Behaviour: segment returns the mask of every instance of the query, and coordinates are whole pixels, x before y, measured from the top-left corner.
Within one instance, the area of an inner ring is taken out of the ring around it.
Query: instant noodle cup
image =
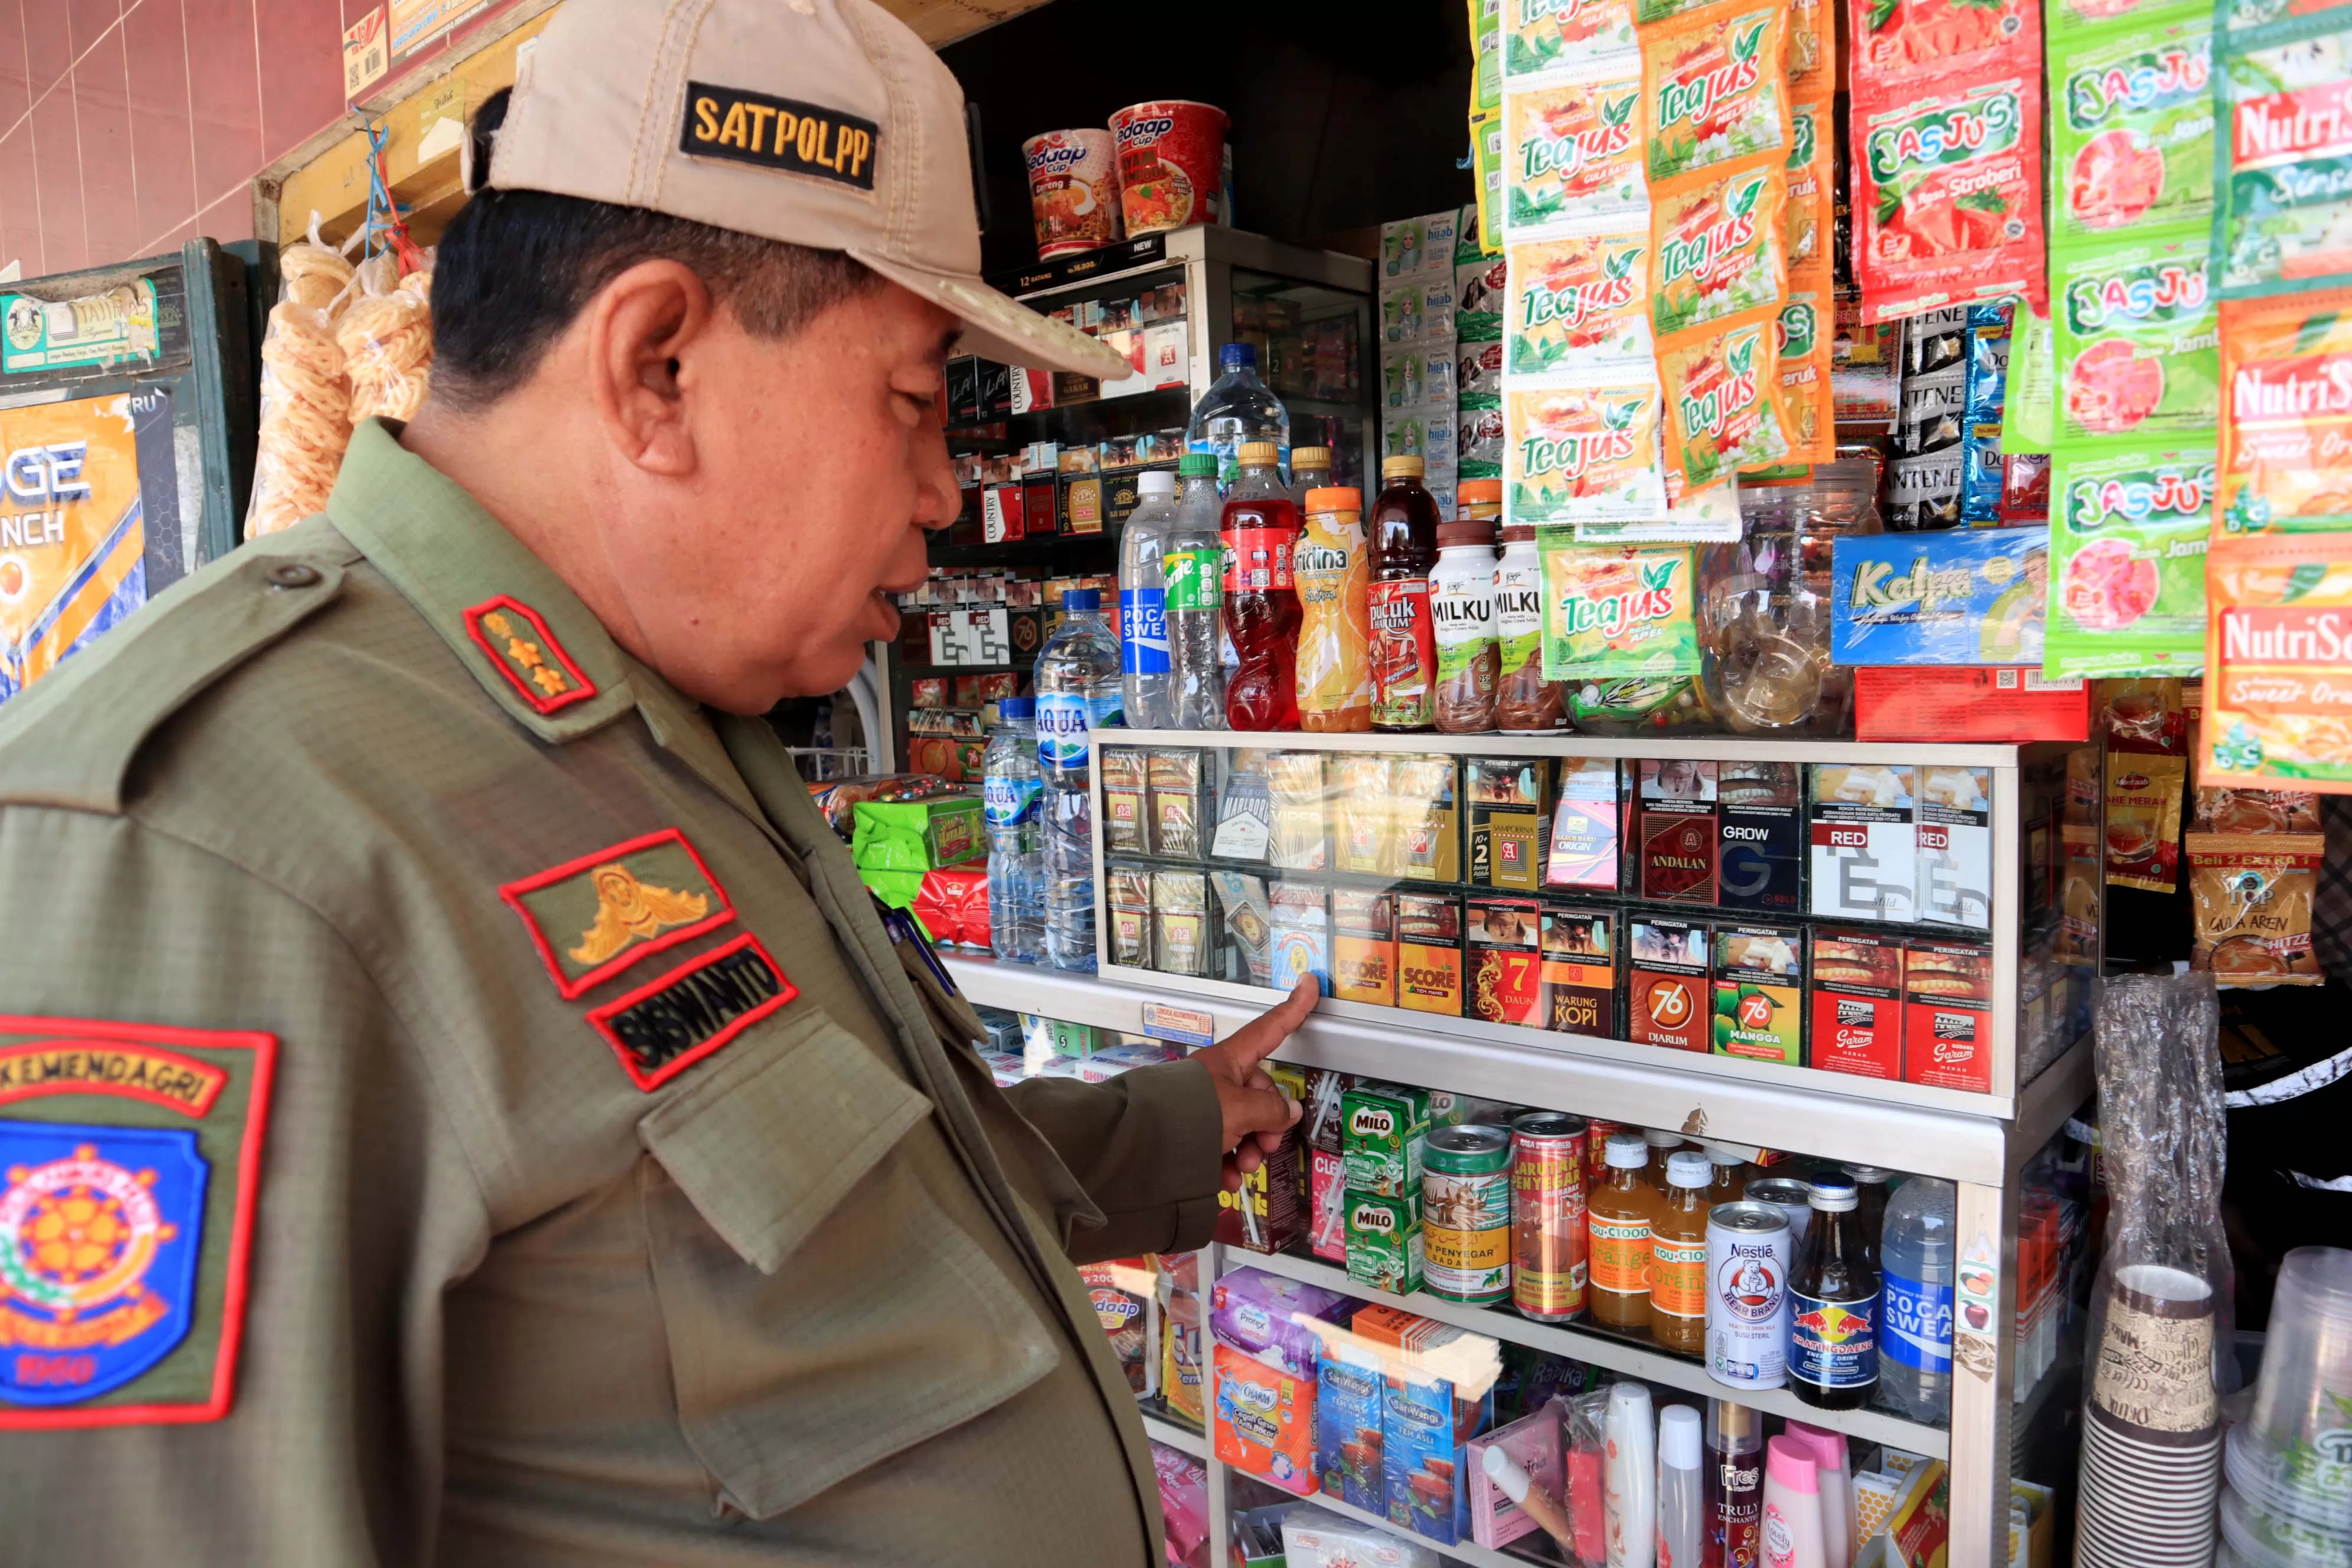
[[[2035,0],[1851,0],[1849,17],[1852,88],[1857,100],[1870,94],[1876,102],[1890,102],[1948,90],[1961,84],[2038,73],[2042,60],[2040,7]]]
[[[1653,325],[1661,337],[1776,302],[1784,294],[1787,277],[1780,242],[1786,174],[1779,154],[1766,155],[1687,176],[1653,194]]]
[[[1632,0],[1503,0],[1503,74],[1514,83],[1563,67],[1596,67],[1607,61],[1631,69],[1638,54]]]
[[[2202,226],[2144,239],[2124,238],[2060,255],[2052,268],[2060,439],[2125,436],[2147,442],[2199,437],[2213,427],[2220,407],[2217,303],[2209,286],[2209,229]]]
[[[1228,118],[1223,110],[1190,100],[1157,100],[1126,108],[1110,116],[1110,129],[1116,140],[1121,205],[1126,234],[1135,236],[1222,221],[1223,150]]]
[[[2205,697],[2197,780],[2201,785],[2250,784],[2352,795],[2352,533],[2214,540],[2209,559]]]
[[[2040,310],[2046,299],[2041,183],[2041,91],[2038,73],[1939,88],[1932,84],[1882,98],[1857,97],[1853,112],[1855,148],[1854,257],[1866,321],[1883,321],[1948,305],[2022,297]]]
[[[1506,230],[1517,234],[1573,221],[1602,222],[1645,210],[1648,199],[1642,144],[1642,79],[1631,75],[1516,89],[1507,97],[1505,155]]]
[[[1111,132],[1090,128],[1044,132],[1022,142],[1040,259],[1099,248],[1122,238],[1118,157]]]
[[[1788,13],[1778,0],[1759,5],[1727,4],[1709,6],[1645,30],[1643,37],[1643,83],[1649,177],[1655,183],[1759,153],[1787,149],[1790,137],[1789,87],[1783,71]]]
[[[2048,612],[2044,648],[2045,673],[2055,679],[2174,674],[2197,666],[2203,658],[2206,603],[2205,561],[2215,479],[2215,452],[2210,445],[2169,447],[2107,444],[2063,449],[2053,460]]]
[[[1646,372],[1616,379],[1538,388],[1510,387],[1504,394],[1507,522],[1540,524],[1662,516],[1667,504],[1658,458],[1660,405],[1654,377]]]
[[[2052,212],[2056,238],[2062,241],[2154,224],[2210,222],[2213,190],[2214,132],[2210,17],[2204,16],[2158,26],[2092,35],[2053,52],[2051,68],[2053,164],[2060,189]]]
[[[2352,278],[2352,196],[2347,196],[2345,172],[2352,149],[2352,114],[2347,114],[2346,50],[2352,46],[2352,24],[2339,7],[2263,27],[2261,47],[2225,50],[2216,103],[2227,139],[2221,151],[2225,165],[2213,193],[2221,206],[2214,236],[2223,297],[2229,298],[2328,286]]]
[[[2222,405],[2214,539],[2246,534],[2309,532],[2352,529],[2352,404],[2341,390],[2352,382],[2352,289],[2226,303],[2220,308]]]
[[[1653,353],[1649,301],[1650,241],[1646,231],[1604,234],[1516,244],[1508,247],[1505,365],[1514,375],[1537,374],[1601,361],[1649,363]]]
[[[1834,210],[1834,128],[1827,79],[1822,77],[1820,95],[1797,100],[1790,105],[1790,131],[1786,169],[1786,191],[1782,226],[1785,259],[1792,273],[1806,263],[1829,260]]]
[[[1789,448],[1781,462],[1796,466],[1835,461],[1836,437],[1832,390],[1832,295],[1828,288],[1793,292],[1776,312],[1777,382],[1776,409]]]
[[[1675,501],[1733,478],[1742,468],[1761,468],[1785,457],[1790,446],[1777,410],[1779,308],[1768,306],[1662,341],[1657,354],[1664,415],[1662,444],[1668,499]]]

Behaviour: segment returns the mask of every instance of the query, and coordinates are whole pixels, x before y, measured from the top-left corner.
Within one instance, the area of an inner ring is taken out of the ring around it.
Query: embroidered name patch
[[[633,1084],[648,1092],[715,1051],[756,1021],[782,1007],[799,994],[761,943],[748,932],[691,960],[646,985],[586,1014],[590,1023],[612,1044]]]
[[[0,1016],[0,1429],[209,1422],[229,1412],[247,1289],[247,1273],[276,1041],[270,1035],[60,1018]]]
[[[871,192],[875,187],[874,158],[878,147],[878,126],[873,121],[818,106],[737,89],[689,81],[679,148],[689,154],[729,159],[765,168],[811,175]]]
[[[545,716],[595,696],[597,689],[551,634],[539,614],[508,595],[500,595],[462,612],[468,637],[488,658],[491,663],[534,710]]]
[[[631,839],[499,888],[501,898],[520,915],[562,996],[571,1000],[649,955],[719,927],[736,918],[735,909],[708,868],[679,831],[672,828]]]

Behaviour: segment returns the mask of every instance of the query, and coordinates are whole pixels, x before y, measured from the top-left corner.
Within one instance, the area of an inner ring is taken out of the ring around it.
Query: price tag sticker
[[[1188,1009],[1158,1003],[1145,1003],[1142,1009],[1143,1034],[1195,1048],[1213,1044],[1213,1016],[1206,1010]]]

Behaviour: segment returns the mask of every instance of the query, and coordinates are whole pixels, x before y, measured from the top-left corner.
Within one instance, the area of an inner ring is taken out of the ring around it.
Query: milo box
[[[1418,1199],[1351,1191],[1347,1197],[1346,1250],[1348,1273],[1351,1281],[1403,1296],[1420,1290],[1423,1281],[1423,1237]]]
[[[1422,1183],[1425,1139],[1430,1126],[1430,1106],[1427,1089],[1381,1083],[1367,1083],[1349,1089],[1342,1099],[1342,1126],[1346,1186],[1351,1198],[1361,1195],[1398,1198],[1417,1197]]]

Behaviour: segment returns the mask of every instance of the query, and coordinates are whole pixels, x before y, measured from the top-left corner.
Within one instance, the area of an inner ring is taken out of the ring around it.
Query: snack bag
[[[1675,501],[1735,476],[1740,469],[1763,468],[1783,458],[1790,447],[1777,409],[1779,310],[1769,306],[1680,334],[1659,344],[1658,362],[1665,414],[1664,447],[1668,498]]]
[[[1914,91],[1879,100],[1857,97],[1853,114],[1855,152],[1853,256],[1866,321],[1887,321],[1949,304],[2022,297],[2041,310],[2046,298],[2041,208],[2041,92],[2038,74],[2029,72],[1993,79],[1964,79],[1965,85],[1925,84]],[[1963,10],[1960,15],[1992,16],[1994,12]]]
[[[1756,5],[1731,1],[1697,10],[1643,32],[1643,86],[1649,178],[1660,182],[1750,155],[1787,149],[1790,138],[1789,90],[1783,67],[1788,11],[1775,0]]]
[[[2214,449],[2210,446],[2172,448],[2127,446],[2061,450],[2053,463],[2048,612],[2043,671],[2051,679],[2177,674],[2199,664],[2204,656],[2205,560],[2215,473]]]
[[[2108,885],[2167,893],[2178,887],[2179,866],[2179,828],[2187,787],[2187,758],[2111,751],[2107,759],[2105,877]]]
[[[1652,375],[1632,376],[1543,388],[1507,388],[1504,395],[1507,522],[1544,524],[1615,518],[1654,518],[1663,513],[1667,503],[1658,458],[1661,402]]]
[[[1779,420],[1789,448],[1782,461],[1789,464],[1827,463],[1835,459],[1835,426],[1832,385],[1832,301],[1829,290],[1795,292],[1777,310],[1777,391],[1775,399]]]
[[[2051,66],[2053,165],[2057,184],[2052,218],[2058,242],[2157,224],[2210,222],[2213,184],[2214,141],[2210,16],[2158,26],[2101,29],[2053,50]]]
[[[289,245],[280,253],[281,298],[269,312],[261,353],[260,401],[254,478],[244,531],[248,539],[282,530],[324,509],[352,431],[351,392],[335,329],[355,268],[339,252],[318,242],[315,230],[310,242]]]
[[[1631,68],[1638,52],[1631,0],[1504,0],[1503,34],[1503,75],[1516,89],[1518,81],[1563,66],[1613,61]]]
[[[2050,0],[2045,21],[2049,39],[2053,47],[2075,41],[2082,33],[2093,28],[2128,21],[2145,26],[2186,16],[2210,18],[2213,8],[2203,0]]]
[[[1790,7],[1785,73],[1790,86],[1800,93],[1818,96],[1826,102],[1834,85],[1836,60],[1832,0],[1795,0]]]
[[[1798,100],[1790,106],[1790,135],[1786,168],[1786,195],[1783,212],[1784,258],[1792,273],[1808,263],[1829,262],[1834,208],[1834,132],[1831,95],[1824,90],[1817,96]]]
[[[2040,17],[2032,0],[1852,0],[1849,26],[1853,89],[1857,100],[1867,94],[1879,103],[1915,102],[1958,84],[2038,74],[2042,65]]]
[[[2352,795],[2352,717],[2341,700],[2352,663],[2347,631],[2352,627],[2352,534],[2214,540],[2210,559],[2205,695],[2198,777],[2201,785],[2246,784]]]
[[[1500,110],[1470,117],[1469,128],[1475,180],[1475,212],[1479,242],[1483,253],[1498,255],[1503,249],[1504,181],[1502,153],[1504,119]]]
[[[1505,0],[1466,0],[1469,28],[1475,62],[1471,112],[1493,112],[1501,104],[1502,16]]]
[[[2352,289],[2225,303],[2221,310],[2221,383],[2233,390],[2221,409],[2218,499],[2214,518],[2215,540],[2242,534],[2322,532],[2352,528],[2352,410],[2337,390],[2352,380]]]
[[[1642,81],[1635,74],[1602,79],[1516,89],[1506,97],[1505,231],[1516,235],[1572,221],[1597,221],[1645,210],[1647,202],[1642,133]]]
[[[1786,289],[1787,273],[1780,242],[1786,179],[1782,157],[1768,154],[1685,177],[1654,192],[1651,218],[1654,327],[1660,338],[1778,301]]]
[[[2324,287],[2352,278],[2352,189],[2345,175],[2352,150],[2352,119],[2342,108],[2352,65],[2347,58],[2352,23],[2341,7],[2335,7],[2263,30],[2260,47],[2223,54],[2215,100],[2224,125],[2214,243],[2221,295],[2226,299]],[[2231,7],[2224,13],[2234,19],[2245,7]]]
[[[2322,984],[2326,977],[2312,948],[2312,900],[2326,850],[2325,835],[2315,833],[2251,835],[2197,833],[2186,836],[2195,933],[2190,968],[2213,973],[2217,985]]]
[[[2061,255],[2053,266],[2053,306],[2058,401],[2057,434],[2061,441],[2126,435],[2142,442],[2196,438],[2212,428],[2220,411],[2218,317],[2207,274],[2208,231],[2202,226],[2140,238],[2122,237]]]
[[[1677,545],[1580,545],[1560,531],[1547,530],[1538,536],[1543,582],[1544,677],[1551,680],[1604,681],[1634,677],[1671,679],[1695,676],[1700,671],[1692,549]]]
[[[1651,240],[1645,228],[1640,232],[1596,235],[1511,245],[1506,309],[1506,368],[1513,374],[1539,374],[1575,365],[1621,362],[1648,365],[1653,353],[1649,303]]]
[[[404,420],[413,417],[425,399],[433,354],[430,301],[431,272],[417,272],[383,289],[366,291],[348,306],[336,328],[336,341],[342,353],[351,389],[349,417],[354,426],[371,416]]]

